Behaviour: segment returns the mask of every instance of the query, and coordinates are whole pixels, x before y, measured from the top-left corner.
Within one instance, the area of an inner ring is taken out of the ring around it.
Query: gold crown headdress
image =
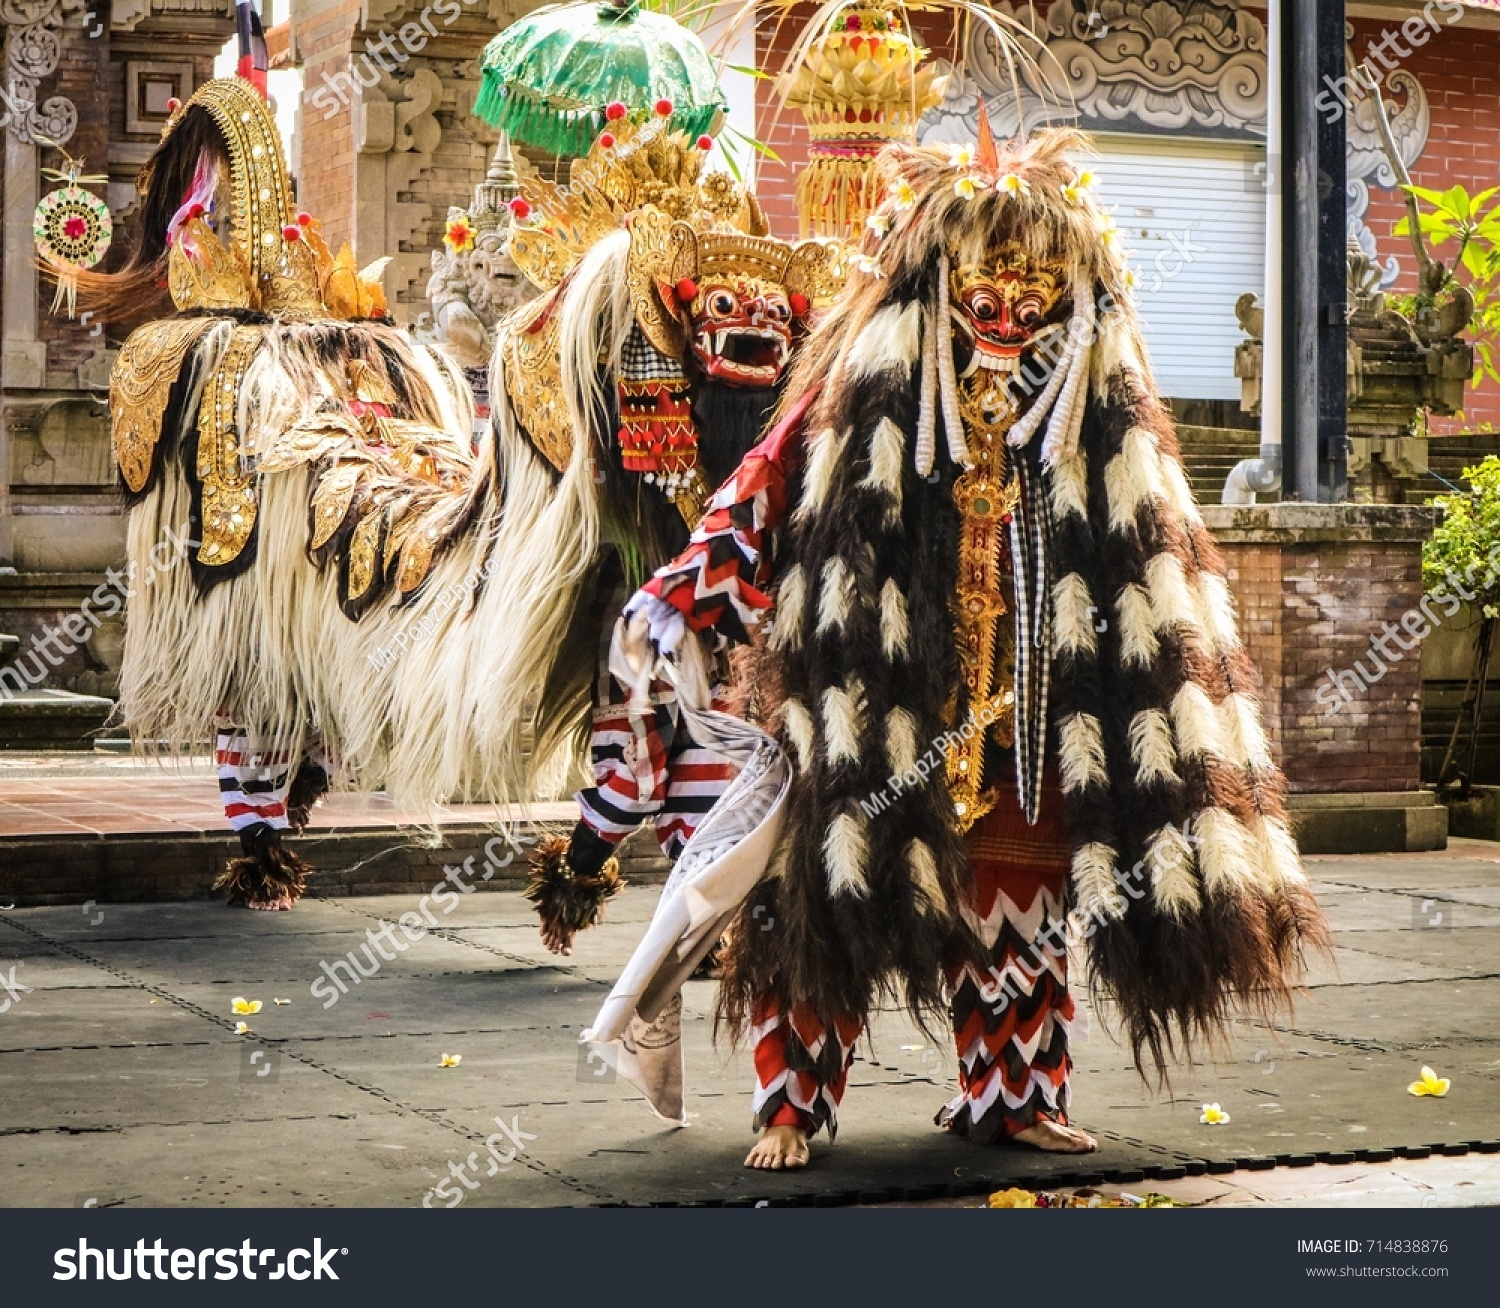
[[[755,198],[723,172],[703,175],[703,162],[711,141],[703,137],[692,143],[683,133],[670,130],[667,116],[658,112],[642,123],[616,118],[596,140],[587,155],[573,161],[566,187],[545,179],[529,168],[520,178],[520,197],[510,205],[517,221],[512,230],[508,252],[532,283],[549,290],[603,237],[625,226],[627,217],[650,206],[672,219],[708,218],[763,235],[768,229]]]

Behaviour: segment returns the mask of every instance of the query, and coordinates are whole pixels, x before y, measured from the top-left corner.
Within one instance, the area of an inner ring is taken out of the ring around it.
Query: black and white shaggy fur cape
[[[1109,306],[1080,348],[1075,389],[1052,388],[1053,415],[1031,414],[1032,439],[1014,453],[1027,462],[1032,496],[1019,513],[1050,517],[1043,629],[1051,632],[1051,698],[1046,740],[1061,774],[1073,843],[1070,910],[1087,935],[1093,986],[1114,1002],[1140,1067],[1222,1031],[1234,1005],[1281,1009],[1301,977],[1303,948],[1324,943],[1325,929],[1300,865],[1218,553],[1192,500],[1170,419],[1156,397],[1106,220],[1088,197],[1064,190],[1076,180],[1077,133],[1044,133],[994,164],[956,166],[945,151],[892,146],[882,161],[887,196],[905,180],[916,200],[864,244],[878,274],[859,276],[802,350],[784,402],[819,391],[807,418],[805,453],[773,551],[778,585],[768,656],[788,693],[779,731],[796,765],[785,834],[768,874],[744,907],[725,959],[720,1016],[742,1030],[758,997],[811,1005],[823,1020],[866,1016],[881,995],[903,1001],[920,1019],[943,1011],[942,963],[980,954],[962,913],[972,881],[942,773],[880,807],[870,802],[967,712],[953,640],[958,520],[951,493],[964,449],[952,401],[934,403],[932,348],[951,349],[946,267],[979,262],[1006,240],[1063,263],[1071,290],[1056,319]],[[965,174],[980,179],[973,199],[953,187]],[[1011,194],[994,188],[1009,173],[1026,183]]]

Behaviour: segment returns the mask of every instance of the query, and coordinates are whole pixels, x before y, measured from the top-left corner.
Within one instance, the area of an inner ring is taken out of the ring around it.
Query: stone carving
[[[60,33],[65,18],[83,7],[84,0],[0,0],[0,28],[5,35],[3,103],[0,107],[0,120],[23,144],[66,143],[77,129],[77,108],[64,96],[52,96],[38,104],[38,85],[55,71],[63,48]]]
[[[431,253],[431,276],[427,285],[434,339],[465,368],[476,369],[486,367],[493,351],[495,326],[503,315],[535,292],[505,250],[510,228],[508,202],[518,194],[517,177],[508,140],[502,135],[484,180],[476,187],[474,200],[467,213],[475,231],[473,248],[460,254],[446,247]],[[466,213],[454,207],[448,211],[450,223]]]
[[[951,89],[948,99],[929,115],[922,140],[954,139],[955,121],[972,120],[974,92],[984,93],[997,130],[1014,131],[1019,117],[1030,128],[1043,121],[1074,121],[1096,130],[1181,131],[1242,138],[1265,136],[1265,29],[1260,19],[1232,0],[1055,0],[1047,5],[1003,0],[990,7],[1034,33],[1047,46],[1036,62],[1049,85],[1041,87],[1021,69],[1015,78],[990,31],[982,24],[971,24],[966,53],[971,85]],[[1022,104],[1018,115],[1015,98],[1019,80]]]

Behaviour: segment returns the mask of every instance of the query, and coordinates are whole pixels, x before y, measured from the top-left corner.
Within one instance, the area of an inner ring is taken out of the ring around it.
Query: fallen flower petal
[[[1408,1093],[1417,1096],[1444,1097],[1452,1084],[1449,1078],[1439,1077],[1431,1067],[1424,1065],[1421,1069],[1421,1079],[1408,1085]]]

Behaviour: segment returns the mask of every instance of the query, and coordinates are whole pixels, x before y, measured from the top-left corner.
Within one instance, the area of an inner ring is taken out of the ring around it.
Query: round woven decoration
[[[42,258],[82,268],[91,268],[99,262],[108,250],[112,237],[112,219],[107,204],[97,196],[77,186],[67,186],[44,196],[34,210],[33,229],[36,247]]]

